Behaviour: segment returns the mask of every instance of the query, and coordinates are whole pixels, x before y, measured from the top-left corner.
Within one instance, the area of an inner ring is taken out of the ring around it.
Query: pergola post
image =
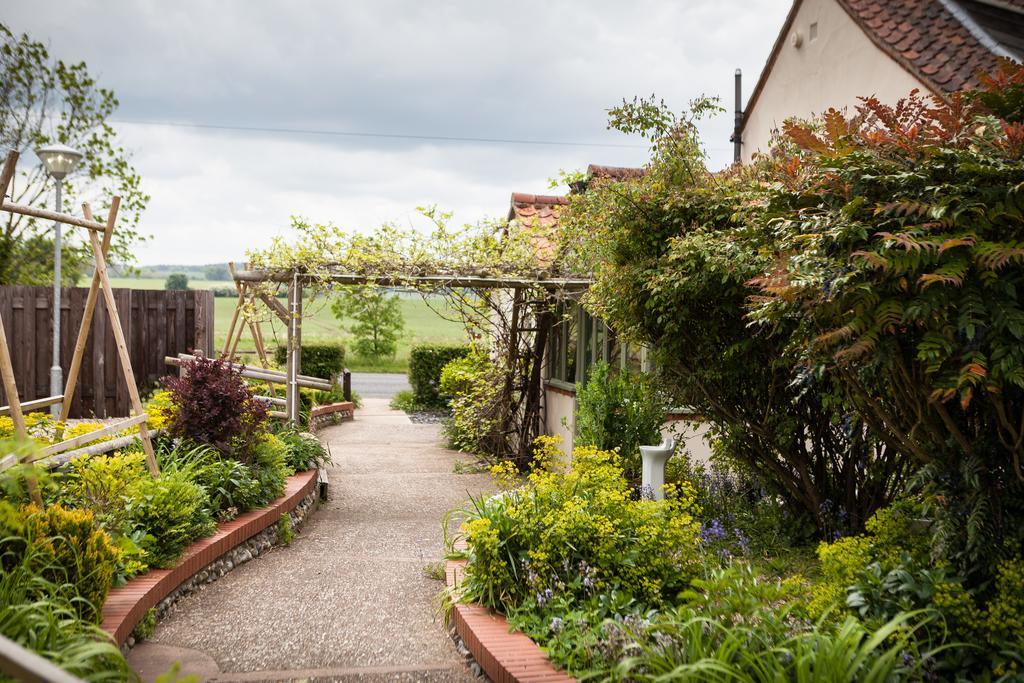
[[[288,294],[289,318],[288,332],[287,359],[286,411],[288,421],[297,426],[300,420],[300,412],[301,402],[299,394],[300,389],[297,382],[301,367],[301,332],[302,310],[302,285],[296,272],[289,283]]]

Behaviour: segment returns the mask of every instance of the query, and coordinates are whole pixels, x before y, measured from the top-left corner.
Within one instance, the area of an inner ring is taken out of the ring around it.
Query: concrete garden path
[[[454,463],[471,458],[442,448],[438,425],[413,425],[403,413],[388,409],[387,400],[367,398],[355,421],[324,429],[319,436],[330,448],[334,462],[329,471],[331,496],[309,520],[290,546],[271,550],[179,602],[159,625],[154,636],[133,649],[128,659],[147,682],[180,659],[183,673],[194,673],[209,681],[465,681],[474,680],[445,631],[437,602],[444,582],[427,577],[425,567],[443,557],[441,521],[447,511],[492,487],[489,474],[454,474]]]

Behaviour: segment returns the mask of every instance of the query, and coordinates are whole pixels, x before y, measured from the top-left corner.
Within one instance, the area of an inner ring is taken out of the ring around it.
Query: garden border
[[[154,607],[206,567],[262,531],[277,523],[283,515],[292,511],[305,499],[316,491],[319,470],[313,469],[290,476],[286,483],[285,494],[266,507],[241,514],[233,520],[219,524],[214,535],[195,541],[187,548],[178,563],[172,569],[152,569],[122,586],[111,589],[102,611],[101,628],[112,636],[118,646],[124,645],[149,610]]]
[[[451,619],[457,633],[477,663],[494,683],[531,683],[543,681],[550,683],[568,683],[576,680],[563,671],[556,669],[542,649],[526,635],[517,631],[511,631],[506,618],[478,604],[456,603],[452,608]],[[447,560],[446,565],[446,581],[449,588],[457,588],[467,562],[463,560]]]
[[[354,403],[351,401],[344,401],[314,407],[311,411],[310,418],[310,430],[315,432],[324,427],[354,419]]]

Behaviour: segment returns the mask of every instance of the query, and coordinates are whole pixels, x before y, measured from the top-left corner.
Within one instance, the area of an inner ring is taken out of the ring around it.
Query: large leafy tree
[[[844,402],[855,408],[887,444],[913,458],[920,468],[916,481],[929,503],[927,514],[935,519],[936,551],[959,564],[967,575],[987,576],[997,556],[1020,549],[1024,534],[1024,266],[1024,68],[1007,62],[975,92],[956,94],[947,100],[912,96],[891,107],[869,98],[852,119],[832,110],[814,125],[789,123],[784,140],[758,171],[771,201],[789,203],[793,208],[772,224],[777,260],[757,282],[763,296],[756,298],[755,317],[770,326],[794,326],[790,348],[808,375],[825,372],[838,378]]]
[[[50,56],[46,46],[25,34],[17,35],[0,23],[0,151],[17,150],[23,159],[9,194],[16,203],[53,209],[55,185],[39,162],[32,164],[34,148],[51,143],[68,144],[85,154],[79,169],[64,181],[63,204],[66,211],[79,213],[82,200],[93,203],[99,216],[113,194],[122,198],[119,220],[112,245],[112,259],[124,263],[133,263],[131,246],[141,239],[137,225],[149,198],[142,190],[140,177],[130,163],[128,153],[118,143],[115,131],[107,121],[119,104],[113,92],[98,85],[83,62],[71,65]],[[0,217],[0,283],[42,284],[52,280],[52,223],[6,213]],[[86,270],[89,256],[88,240],[73,229],[65,240],[63,273],[68,284],[72,283]]]
[[[768,489],[781,496],[796,515],[812,522],[822,536],[860,528],[871,513],[890,499],[907,473],[906,458],[873,435],[864,421],[842,401],[834,376],[801,372],[786,353],[795,324],[786,319],[773,326],[753,326],[748,317],[748,300],[757,290],[749,283],[774,263],[774,241],[769,221],[793,208],[792,198],[772,199],[754,172],[743,168],[717,174],[707,172],[692,118],[676,118],[662,104],[636,100],[612,111],[612,125],[624,131],[641,133],[652,140],[652,157],[646,175],[620,182],[598,181],[572,199],[568,215],[563,214],[565,257],[594,272],[595,282],[583,303],[626,338],[647,344],[655,354],[657,369],[676,404],[690,406],[710,424],[721,454],[733,464],[757,475]],[[698,103],[697,113],[708,108],[707,103]]]

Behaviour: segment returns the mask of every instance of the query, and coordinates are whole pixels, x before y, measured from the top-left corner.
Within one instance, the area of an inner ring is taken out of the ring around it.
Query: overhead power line
[[[647,149],[646,145],[568,141],[536,140],[504,138],[449,136],[347,131],[312,129],[248,126],[170,121],[142,120],[117,118],[111,120],[119,123],[187,128],[284,134],[316,135],[361,138],[375,138],[451,142],[469,142],[493,144],[506,144],[548,146],[640,149]]]

